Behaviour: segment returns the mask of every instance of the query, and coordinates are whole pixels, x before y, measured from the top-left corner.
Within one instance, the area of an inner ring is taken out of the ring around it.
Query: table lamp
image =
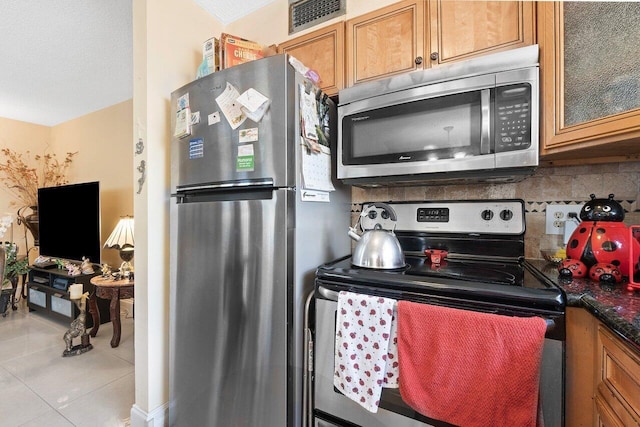
[[[126,278],[133,271],[133,267],[130,262],[134,254],[134,247],[135,243],[134,238],[134,219],[130,216],[125,216],[120,218],[118,223],[106,241],[104,245],[105,248],[118,249],[120,257],[123,261],[120,267],[120,271]]]

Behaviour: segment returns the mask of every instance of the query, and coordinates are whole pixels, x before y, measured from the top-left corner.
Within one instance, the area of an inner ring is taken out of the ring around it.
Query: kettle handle
[[[381,202],[375,202],[371,204],[370,203],[369,208],[373,207],[377,207],[383,209],[385,209],[389,214],[389,218],[393,221],[397,221],[397,216],[394,209],[389,205],[385,203]]]

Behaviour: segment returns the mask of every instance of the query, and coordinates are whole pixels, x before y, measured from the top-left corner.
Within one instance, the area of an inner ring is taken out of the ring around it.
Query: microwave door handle
[[[490,89],[482,89],[481,92],[481,131],[480,150],[481,154],[490,154],[490,142],[489,138],[490,134]]]

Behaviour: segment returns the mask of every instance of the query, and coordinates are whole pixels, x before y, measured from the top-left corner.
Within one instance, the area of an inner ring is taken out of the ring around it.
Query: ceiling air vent
[[[289,35],[311,27],[338,16],[345,14],[346,8],[345,4],[347,0],[289,0]]]

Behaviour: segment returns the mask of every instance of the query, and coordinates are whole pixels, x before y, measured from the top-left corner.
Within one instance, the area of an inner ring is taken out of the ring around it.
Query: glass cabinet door
[[[563,68],[564,88],[564,126],[571,126],[640,108],[640,3],[632,2],[564,2],[562,15],[564,30]]]
[[[542,86],[542,128],[541,155],[553,154],[558,159],[575,157],[576,149],[586,157],[638,154],[640,147],[630,140],[640,137],[640,2],[574,2],[539,2],[538,7],[538,25]]]

